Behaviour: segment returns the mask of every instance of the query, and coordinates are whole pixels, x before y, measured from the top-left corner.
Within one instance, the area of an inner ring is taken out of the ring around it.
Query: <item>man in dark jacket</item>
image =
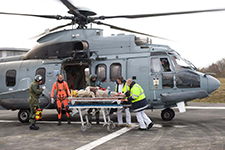
[[[88,86],[95,87],[99,86],[99,81],[97,79],[97,75],[93,74],[91,74],[89,80],[88,80],[86,85]],[[95,114],[96,120],[96,124],[99,124],[99,116],[100,114],[99,109],[95,108]],[[91,124],[92,118],[92,114],[93,108],[89,108],[91,109],[88,109],[88,119],[90,122]]]
[[[131,79],[128,79],[126,83],[130,88],[130,96],[125,100],[131,102],[132,104],[133,111],[136,112],[137,121],[139,122],[140,126],[139,130],[145,130],[150,129],[153,125],[153,123],[149,117],[145,114],[144,110],[148,107],[148,103],[145,96],[144,91],[141,86],[136,83]],[[147,124],[147,128],[146,126]]]

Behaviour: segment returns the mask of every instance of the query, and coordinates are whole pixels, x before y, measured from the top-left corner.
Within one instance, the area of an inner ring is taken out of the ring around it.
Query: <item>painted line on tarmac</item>
[[[119,130],[108,135],[94,141],[83,146],[76,149],[74,150],[90,150],[102,144],[115,138],[129,131],[137,126],[138,125],[132,125],[132,127],[130,128],[125,127]]]
[[[209,109],[213,110],[211,109],[220,110],[225,110],[225,107],[206,107],[192,106],[187,106],[184,108],[189,109],[203,109],[208,110],[206,109],[211,110]]]

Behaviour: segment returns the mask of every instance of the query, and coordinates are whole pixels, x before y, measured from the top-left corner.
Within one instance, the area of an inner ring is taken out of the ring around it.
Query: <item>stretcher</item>
[[[71,116],[73,116],[78,113],[80,117],[81,123],[81,129],[82,131],[86,131],[87,129],[91,128],[91,124],[88,118],[88,115],[87,110],[84,116],[85,118],[85,122],[82,113],[82,112],[91,108],[97,108],[97,111],[100,111],[103,117],[104,122],[103,125],[103,126],[107,126],[107,130],[110,132],[111,130],[115,128],[115,124],[110,119],[110,109],[123,108],[123,106],[121,103],[121,102],[123,99],[123,97],[108,97],[110,98],[103,97],[87,98],[81,97],[83,98],[74,97],[70,97],[68,98],[69,102],[69,109],[71,112]],[[96,113],[95,111],[94,113]]]

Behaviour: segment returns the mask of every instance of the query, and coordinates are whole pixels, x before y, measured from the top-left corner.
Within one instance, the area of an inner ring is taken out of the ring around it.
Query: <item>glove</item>
[[[51,103],[53,104],[55,102],[54,98],[51,98]]]
[[[45,90],[46,88],[47,87],[43,86],[42,89]]]
[[[129,97],[130,95],[130,91],[128,91],[125,93],[126,97]]]

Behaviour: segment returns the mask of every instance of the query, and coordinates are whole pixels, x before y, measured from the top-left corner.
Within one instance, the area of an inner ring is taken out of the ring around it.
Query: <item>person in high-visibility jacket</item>
[[[126,93],[130,89],[126,82],[126,80],[124,80],[122,76],[118,76],[120,77],[117,77],[117,83],[116,81],[115,91],[118,93]],[[127,127],[131,127],[131,116],[129,108],[130,107],[126,107],[125,109],[126,119]],[[123,124],[123,117],[122,113],[118,107],[117,112],[117,116],[118,126],[122,126]],[[123,104],[124,106],[127,105],[132,104],[128,102],[124,102]]]
[[[145,96],[144,91],[140,85],[136,83],[131,79],[128,79],[126,83],[130,88],[130,96],[126,99],[124,100],[132,102],[132,107],[134,112],[136,112],[137,121],[138,121],[140,125],[139,130],[145,130],[150,129],[153,125],[153,123],[149,117],[145,114],[144,110],[148,107],[148,103]]]
[[[68,110],[68,102],[67,97],[70,96],[70,91],[68,85],[66,81],[63,81],[63,77],[64,76],[60,75],[59,74],[58,79],[53,85],[51,93],[51,100],[53,104],[54,102],[54,92],[56,89],[56,100],[57,104],[58,118],[58,125],[61,125],[62,109],[62,105],[63,103],[66,112],[68,124],[72,123],[71,122],[70,117]]]

